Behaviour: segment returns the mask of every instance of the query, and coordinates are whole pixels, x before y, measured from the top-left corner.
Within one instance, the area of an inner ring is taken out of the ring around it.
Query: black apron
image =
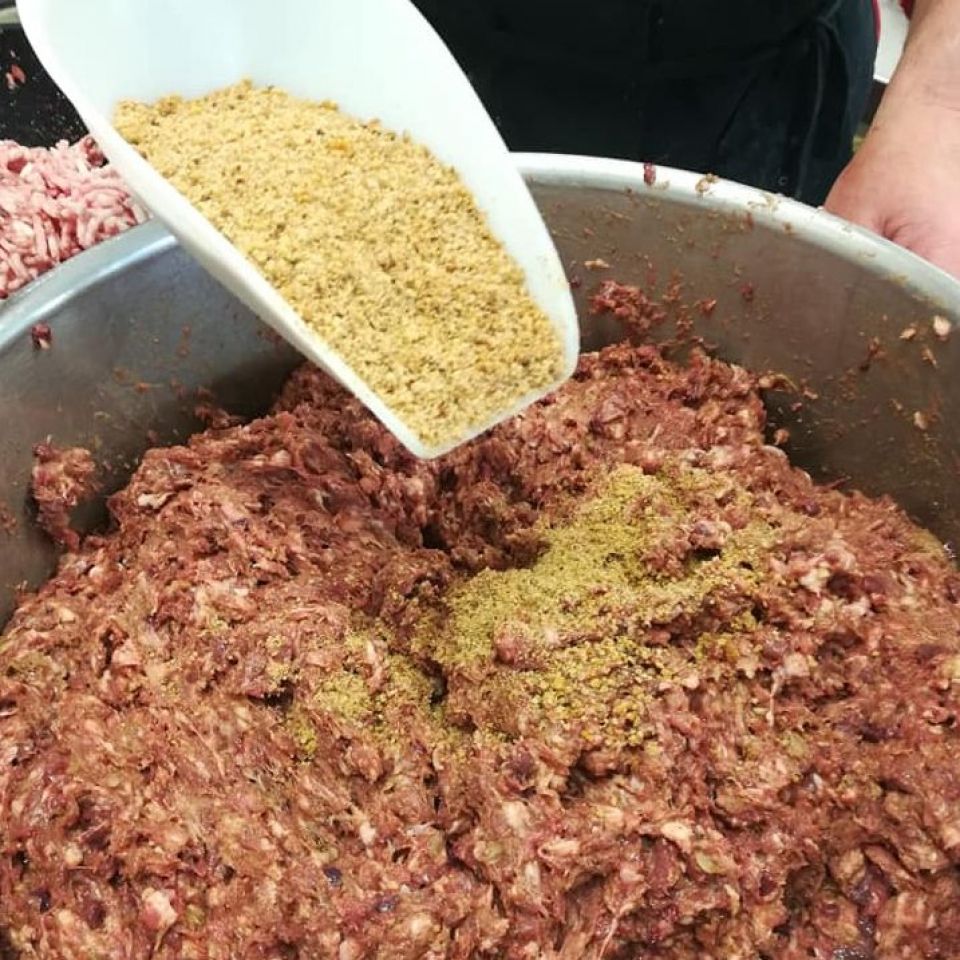
[[[463,65],[511,149],[598,155],[646,161],[716,174],[819,204],[851,154],[853,137],[869,96],[876,46],[872,0],[597,0],[586,4],[560,0],[414,0]]]

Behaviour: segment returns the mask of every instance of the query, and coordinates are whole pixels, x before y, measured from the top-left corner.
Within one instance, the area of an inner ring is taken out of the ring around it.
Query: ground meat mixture
[[[47,441],[35,446],[31,485],[31,492],[38,509],[38,522],[47,534],[58,543],[72,549],[77,549],[80,542],[79,535],[71,527],[71,510],[95,493],[96,464],[90,451],[84,448],[59,449]]]
[[[630,958],[889,960],[960,957],[960,579],[934,539],[912,526],[892,503],[819,488],[763,440],[764,412],[751,375],[700,355],[678,368],[650,347],[617,346],[583,358],[577,377],[551,399],[439,462],[416,462],[353,401],[312,368],[296,374],[272,414],[249,425],[214,427],[182,447],[149,452],[128,488],[111,499],[116,528],[65,557],[56,576],[14,614],[0,652],[0,957],[126,958],[626,960]]]

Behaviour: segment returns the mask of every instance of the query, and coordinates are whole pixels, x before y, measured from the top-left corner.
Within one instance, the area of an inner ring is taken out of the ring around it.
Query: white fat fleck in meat
[[[535,894],[540,890],[541,882],[541,870],[538,862],[531,860],[524,864],[522,872],[523,881],[527,888],[528,893]]]
[[[161,933],[169,928],[177,921],[178,915],[172,904],[172,894],[168,891],[155,889],[148,887],[143,890],[141,897],[142,908],[140,915],[141,923],[152,932]]]
[[[229,499],[225,499],[220,505],[221,512],[225,520],[229,523],[238,523],[247,519],[248,515],[248,510],[241,505],[234,502]]]
[[[76,868],[82,864],[84,857],[83,851],[76,843],[69,843],[63,847],[63,860],[66,865],[71,868]]]
[[[732,915],[737,916],[740,911],[742,903],[740,893],[735,887],[730,884],[724,884],[723,889],[729,900],[729,908]]]
[[[834,877],[841,885],[850,886],[862,878],[866,862],[863,853],[858,847],[844,852],[838,857],[833,858],[829,864],[830,870]]]
[[[59,622],[66,624],[74,623],[78,620],[76,614],[68,607],[59,604],[56,608]]]
[[[829,563],[835,572],[852,572],[856,570],[858,561],[856,556],[842,539],[832,539],[824,555],[825,560]]]
[[[619,879],[627,886],[633,886],[646,880],[644,871],[635,864],[629,863],[625,863],[619,868],[618,875]]]
[[[592,812],[593,817],[597,820],[602,829],[606,829],[616,834],[622,831],[626,822],[626,815],[623,809],[619,807],[604,804],[596,806]]]
[[[812,593],[819,595],[832,576],[832,572],[825,562],[819,562],[812,566],[807,572],[800,576],[798,581],[801,586]]]
[[[373,846],[377,839],[377,831],[368,820],[362,820],[358,827],[358,835],[362,843],[367,847]]]
[[[112,668],[136,667],[141,665],[142,661],[140,652],[136,647],[133,642],[127,640],[113,651],[110,662]]]
[[[923,894],[904,891],[890,900],[884,912],[883,919],[889,924],[893,931],[906,933],[921,930],[934,920],[929,911],[927,899]]]
[[[268,878],[262,878],[258,885],[256,896],[260,904],[266,909],[273,907],[277,903],[278,897],[278,888],[276,882]]]
[[[845,606],[844,611],[845,614],[859,619],[867,616],[871,611],[871,605],[869,597],[863,596]]]
[[[784,657],[782,663],[777,672],[780,677],[784,680],[789,680],[808,677],[810,674],[810,665],[807,657],[800,653],[795,652],[791,652]]]
[[[152,686],[156,688],[161,687],[166,681],[172,670],[172,664],[150,661],[144,667],[144,675]]]
[[[338,960],[361,960],[364,954],[364,949],[362,945],[353,939],[346,939],[340,943],[338,950]]]
[[[667,839],[674,843],[685,853],[689,854],[692,849],[693,830],[690,824],[680,821],[667,821],[660,826],[660,832]]]
[[[525,804],[520,801],[512,801],[504,804],[502,809],[505,821],[512,831],[516,833],[523,834],[529,830],[529,814]]]
[[[142,493],[137,496],[136,501],[137,506],[142,508],[156,510],[162,507],[171,500],[174,495],[172,492],[147,493]]]
[[[538,851],[541,858],[545,860],[563,860],[572,859],[580,855],[581,845],[577,839],[559,838],[547,842],[541,845]]]
[[[375,693],[381,689],[385,681],[385,670],[383,657],[381,652],[373,641],[371,640],[365,644],[364,653],[365,659],[371,670],[367,685],[371,693]]]
[[[940,669],[940,674],[948,683],[960,685],[960,655],[956,655],[946,659],[943,663]]]
[[[214,886],[208,888],[206,892],[206,900],[207,904],[211,909],[215,909],[227,902],[229,894],[227,889],[223,886]]]
[[[726,445],[721,445],[710,449],[703,457],[704,465],[712,469],[719,470],[726,469],[733,465],[737,458],[737,452],[733,447]]]
[[[434,934],[437,929],[437,924],[433,917],[429,914],[421,912],[411,916],[408,922],[408,932],[411,939],[416,943]]]

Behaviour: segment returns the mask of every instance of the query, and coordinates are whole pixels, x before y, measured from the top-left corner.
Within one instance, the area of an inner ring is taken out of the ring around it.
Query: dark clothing
[[[872,0],[598,0],[588,5],[564,0],[415,0],[463,65],[512,149],[601,155],[646,161],[711,173],[820,203],[850,156],[853,138],[869,95],[877,44]]]

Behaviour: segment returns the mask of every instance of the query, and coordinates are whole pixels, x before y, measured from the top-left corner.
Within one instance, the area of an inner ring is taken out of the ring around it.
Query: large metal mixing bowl
[[[625,336],[614,321],[589,316],[588,299],[604,278],[639,284],[653,297],[667,293],[673,317],[686,315],[719,355],[759,371],[782,371],[806,392],[782,391],[769,394],[773,426],[789,428],[792,459],[819,477],[845,481],[872,494],[889,494],[946,541],[960,541],[959,436],[953,427],[960,411],[960,331],[944,343],[931,332],[934,314],[960,323],[960,285],[914,256],[816,211],[739,186],[661,169],[651,185],[638,165],[580,158],[529,156],[519,160],[577,285],[587,349]],[[33,445],[49,436],[58,445],[88,445],[103,466],[105,492],[121,486],[146,447],[181,440],[200,425],[193,415],[197,388],[206,388],[225,408],[251,417],[263,411],[298,358],[199,268],[157,224],[148,224],[85,254],[46,276],[0,310],[0,501],[18,521],[9,534],[0,533],[0,623],[10,611],[15,584],[39,584],[55,563],[54,550],[33,524],[28,492]],[[40,321],[54,331],[51,350],[37,350],[29,332]],[[84,525],[102,520],[103,502],[82,513]],[[911,341],[900,337],[911,326],[918,331]],[[654,336],[671,336],[667,323]]]

